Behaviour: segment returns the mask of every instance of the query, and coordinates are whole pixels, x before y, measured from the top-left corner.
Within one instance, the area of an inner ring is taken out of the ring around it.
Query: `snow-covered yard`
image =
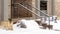
[[[10,31],[0,30],[0,34],[60,34],[60,32],[59,31],[47,30],[40,29],[38,30],[34,30],[22,29],[18,29],[17,31],[13,30],[15,31]],[[19,31],[18,32],[18,30],[19,30]]]
[[[12,31],[10,30],[7,31],[7,30],[0,29],[0,34],[60,34],[60,31],[55,31],[55,29],[56,29],[60,30],[60,22],[59,24],[60,20],[57,20],[57,23],[54,23],[54,20],[52,23],[52,20],[50,24],[54,25],[53,26],[53,30],[45,29],[40,29],[38,24],[33,20],[21,20],[21,22],[23,22],[26,26],[28,28],[24,28],[16,27],[18,26],[16,25],[20,23],[17,23],[13,25],[13,30]],[[47,23],[48,23],[48,22],[47,21]]]

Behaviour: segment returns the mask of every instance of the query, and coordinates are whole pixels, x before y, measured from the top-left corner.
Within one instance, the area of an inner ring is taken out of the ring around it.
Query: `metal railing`
[[[46,21],[46,18],[45,17],[48,17],[49,18],[48,21],[50,26],[50,18],[51,17],[47,14],[43,12],[39,9],[35,7],[32,6],[32,5],[25,2],[21,2],[23,3],[15,3],[13,4],[18,4],[19,6],[20,8],[20,6],[28,10],[37,16],[40,17],[41,21],[43,17],[36,13],[32,11],[33,10],[29,8],[29,7],[33,8],[38,11],[44,14],[45,16],[44,17],[45,19],[44,20]],[[27,8],[27,6],[28,6],[28,7]],[[56,20],[55,19],[55,21],[56,21]]]
[[[23,4],[23,3],[15,3],[15,4],[18,4],[19,6],[22,6],[24,8],[28,10],[37,16],[40,17],[40,19],[42,20],[41,18],[43,17],[32,11],[30,8],[28,8],[27,6],[29,6],[44,14],[44,15],[46,15],[46,17],[48,17],[49,18],[49,25],[50,25],[50,16],[47,14],[43,12],[41,10],[30,5],[30,4],[26,4],[25,3]],[[24,5],[26,5],[25,7]],[[45,21],[47,21],[45,20]],[[46,19],[46,18],[45,18]]]

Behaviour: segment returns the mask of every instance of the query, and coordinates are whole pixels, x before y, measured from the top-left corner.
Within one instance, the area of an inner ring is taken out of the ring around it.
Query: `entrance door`
[[[11,10],[12,10],[11,13],[11,18],[19,18],[17,17],[21,18],[28,17],[32,17],[32,13],[26,9],[21,6],[17,4],[14,3],[24,3],[25,2],[29,4],[32,4],[32,0],[12,0],[11,5],[12,5]],[[27,7],[29,7],[28,5]],[[31,7],[31,9],[32,9],[32,8]]]

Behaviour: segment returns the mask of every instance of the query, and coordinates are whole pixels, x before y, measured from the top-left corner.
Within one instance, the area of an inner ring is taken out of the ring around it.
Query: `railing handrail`
[[[14,3],[17,4],[18,4],[31,12],[39,17],[42,17],[34,12],[23,5],[19,3]]]
[[[39,11],[48,17],[51,17],[49,15],[43,12],[39,9],[30,5],[30,4],[27,4],[33,8]],[[21,6],[22,4],[21,3],[15,3],[15,4],[19,4]],[[26,6],[23,5],[24,7]],[[28,9],[29,9],[29,8]],[[30,10],[29,11],[30,11]]]
[[[35,7],[33,7],[30,3],[29,5],[26,1],[26,4],[24,3],[26,5],[30,6],[35,9],[41,12],[47,16],[48,18],[49,16],[49,15],[43,12],[39,9]]]

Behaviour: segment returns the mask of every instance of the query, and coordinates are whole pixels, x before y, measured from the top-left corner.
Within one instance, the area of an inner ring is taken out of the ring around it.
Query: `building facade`
[[[49,16],[52,16],[53,15],[53,16],[57,16],[59,20],[60,19],[60,15],[59,14],[60,14],[60,0],[27,0],[28,3],[31,3],[32,6],[36,8],[37,8],[43,12],[49,15]],[[0,0],[0,22],[1,20],[8,20],[8,18],[11,18],[13,16],[13,13],[14,13],[15,16],[15,12],[12,13],[12,1],[17,1],[18,2],[17,0]],[[35,18],[40,18],[38,16],[34,15],[33,13],[31,14],[29,12],[26,13],[26,16],[23,11],[26,11],[26,9],[23,8],[21,7],[21,8],[18,8],[18,13],[16,14],[17,17],[17,15],[20,16],[20,17],[18,17],[19,18],[21,19],[24,18],[24,19],[35,19]],[[34,9],[34,8],[31,8],[32,9],[32,12],[34,12],[39,15],[38,15],[43,16],[44,14],[41,13],[41,12],[38,11],[39,11]],[[22,2],[22,0],[18,0]],[[13,19],[17,19],[17,18],[13,18]],[[16,8],[15,11],[17,11]],[[45,5],[44,7],[43,5]],[[22,10],[22,9],[24,9],[24,10]],[[21,13],[20,11],[22,11]],[[21,16],[23,16],[21,17]],[[45,2],[45,3],[44,3]],[[21,8],[22,8],[22,9]],[[44,8],[44,9],[43,8]],[[21,9],[21,10],[20,9]],[[27,10],[28,11],[28,10]],[[29,13],[29,14],[28,13]],[[12,15],[11,15],[12,14]],[[32,15],[32,16],[31,15]]]

